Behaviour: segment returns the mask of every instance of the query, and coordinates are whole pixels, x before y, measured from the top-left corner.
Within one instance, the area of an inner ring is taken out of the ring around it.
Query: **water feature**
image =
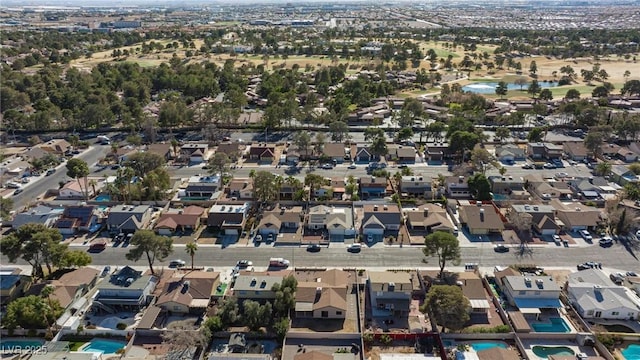
[[[471,84],[463,86],[462,89],[464,91],[481,94],[495,94],[495,90],[499,82],[476,82]],[[508,90],[522,90],[527,91],[529,84],[521,86],[514,83],[508,83],[507,86]],[[558,82],[549,82],[539,81],[538,83],[541,89],[548,88],[552,88],[558,86]]]
[[[123,348],[126,346],[126,342],[122,341],[93,338],[88,344],[83,347],[80,351],[87,352],[94,352],[104,354],[115,354],[118,350]]]
[[[571,329],[562,318],[555,317],[550,319],[549,317],[550,323],[544,322],[535,322],[530,324],[532,328],[533,328],[535,332],[550,332],[563,333],[567,333],[571,332]]]
[[[572,356],[576,354],[571,348],[564,346],[553,347],[549,346],[533,346],[532,350],[535,355],[543,359],[547,359],[551,355],[568,356]]]
[[[473,349],[477,352],[498,347],[505,349],[509,348],[508,347],[504,342],[486,341],[484,342],[473,342],[470,344]]]
[[[111,196],[107,194],[100,194],[102,195],[98,195],[95,199],[95,201],[100,202],[107,202],[111,200]]]
[[[636,344],[632,344],[627,347],[621,351],[622,354],[626,360],[640,360],[640,345]]]

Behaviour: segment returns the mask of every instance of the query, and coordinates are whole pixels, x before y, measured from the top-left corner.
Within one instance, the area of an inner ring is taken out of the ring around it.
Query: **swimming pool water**
[[[531,326],[535,332],[549,332],[566,333],[571,332],[571,329],[562,318],[550,318],[550,323],[532,323]]]
[[[499,347],[504,349],[508,348],[506,344],[501,342],[473,342],[475,343],[471,343],[471,347],[477,352],[484,350],[491,349],[497,347]]]
[[[543,359],[547,359],[549,355],[559,355],[572,356],[576,353],[571,349],[567,347],[563,346],[556,347],[538,346],[533,346],[532,350],[535,355]]]
[[[628,347],[621,351],[622,354],[626,360],[640,360],[640,345],[634,344],[632,344],[628,346]]]
[[[2,339],[0,342],[0,350],[7,350],[30,349],[36,349],[44,345],[44,341],[42,340],[14,339],[16,340],[8,339]]]
[[[114,354],[120,349],[124,348],[127,344],[123,341],[110,340],[102,339],[93,339],[80,351],[87,352],[95,352],[105,354]]]

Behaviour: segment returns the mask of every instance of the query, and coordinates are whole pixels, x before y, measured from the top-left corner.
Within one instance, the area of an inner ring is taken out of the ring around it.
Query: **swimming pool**
[[[563,333],[567,333],[571,332],[571,329],[562,318],[550,318],[550,323],[531,323],[531,327],[533,328],[535,332],[550,332]]]
[[[111,196],[107,194],[100,194],[102,195],[98,195],[95,199],[95,201],[100,202],[107,202],[111,200]]]
[[[86,352],[94,352],[104,354],[115,354],[118,350],[123,348],[126,346],[126,342],[122,341],[102,339],[93,338],[87,345],[80,350]]]
[[[506,344],[502,342],[492,342],[486,341],[488,342],[475,342],[471,343],[471,347],[477,352],[498,347],[500,348],[507,349],[507,344]]]
[[[634,344],[632,344],[628,346],[628,347],[621,351],[622,354],[626,360],[640,360],[640,345]]]
[[[4,339],[0,340],[0,350],[10,351],[14,350],[17,351],[20,349],[24,350],[27,349],[37,349],[42,347],[46,343],[42,340],[34,339],[12,339]]]
[[[559,355],[572,356],[576,353],[571,349],[567,347],[563,346],[554,347],[544,346],[533,346],[532,350],[535,355],[543,359],[547,359],[549,355]]]

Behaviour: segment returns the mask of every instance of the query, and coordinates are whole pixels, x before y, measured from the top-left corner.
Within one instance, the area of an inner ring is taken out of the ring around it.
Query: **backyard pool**
[[[498,82],[476,82],[462,87],[462,91],[482,94],[495,94],[495,92]],[[508,90],[527,90],[529,85],[528,83],[522,86],[518,85],[514,83],[508,83],[507,86]],[[558,82],[552,82],[538,81],[540,88],[550,88],[558,86]]]
[[[506,349],[508,348],[507,344],[506,344],[502,342],[492,342],[488,341],[486,342],[475,342],[471,343],[471,347],[477,352],[498,347],[501,348]]]
[[[557,347],[541,346],[533,346],[532,350],[535,355],[543,359],[547,359],[549,355],[571,356],[576,355],[574,351],[568,347],[562,346]]]
[[[101,339],[92,339],[87,345],[83,347],[80,351],[87,352],[94,352],[104,354],[115,354],[118,350],[123,348],[126,346],[126,342],[122,341],[111,340]]]
[[[9,351],[14,351],[21,352],[18,350],[35,349],[33,350],[40,348],[44,345],[44,341],[36,339],[2,339],[0,342],[0,350]]]
[[[107,202],[111,200],[111,199],[110,195],[106,194],[100,194],[102,195],[98,195],[95,199],[95,201],[100,202]]]
[[[531,327],[533,328],[535,332],[550,332],[563,333],[567,333],[571,332],[571,329],[562,318],[549,318],[550,323],[545,322],[543,323],[531,323]]]
[[[632,344],[628,346],[628,347],[621,351],[622,354],[626,360],[640,360],[640,345],[634,344]]]

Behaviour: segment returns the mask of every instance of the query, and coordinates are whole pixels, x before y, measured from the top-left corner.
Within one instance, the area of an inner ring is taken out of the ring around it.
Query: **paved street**
[[[274,257],[288,258],[294,266],[365,267],[438,267],[437,258],[431,258],[427,264],[423,263],[422,247],[399,248],[377,245],[373,248],[364,248],[359,254],[348,253],[344,245],[338,244],[322,250],[318,253],[308,253],[304,247],[257,247],[249,246],[221,248],[203,246],[198,249],[195,259],[196,265],[209,267],[232,266],[240,259],[250,260],[258,267],[267,266],[269,258]],[[598,246],[562,249],[552,246],[541,248],[534,248],[531,257],[517,257],[514,249],[508,253],[494,253],[491,243],[474,248],[462,248],[462,263],[477,263],[484,267],[513,264],[518,263],[557,267],[574,267],[579,263],[590,261],[602,262],[603,266],[623,270],[640,270],[640,262],[621,245],[617,244],[610,248],[604,249]],[[146,266],[144,258],[135,264],[125,259],[126,248],[116,248],[110,247],[101,253],[92,255],[94,259],[93,265],[131,265]],[[190,263],[184,247],[176,246],[172,255],[163,263],[167,265],[170,260],[180,258]],[[2,256],[2,264],[8,264],[7,258]]]
[[[33,179],[31,183],[24,187],[23,186],[24,191],[17,195],[13,196],[14,206],[14,210],[20,210],[28,204],[36,202],[38,197],[42,196],[48,189],[57,189],[60,182],[65,182],[70,179],[66,175],[66,162],[65,162],[58,166],[56,173],[49,176],[43,176],[39,179]],[[77,157],[87,162],[90,167],[109,152],[110,148],[109,146],[103,146],[97,145],[91,147],[79,155]]]

